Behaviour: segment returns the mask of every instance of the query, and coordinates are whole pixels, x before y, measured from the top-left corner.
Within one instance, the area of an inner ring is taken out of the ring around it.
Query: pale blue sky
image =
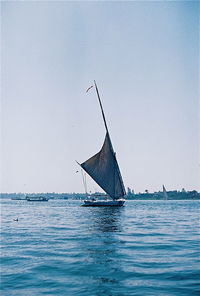
[[[199,111],[199,82],[198,78],[199,64],[199,12],[198,1],[160,2],[64,2],[26,2],[1,2],[2,81],[2,187],[0,191],[7,192],[83,192],[81,175],[75,173],[78,168],[75,160],[82,162],[100,150],[104,139],[105,132],[96,95],[92,89],[87,95],[84,91],[96,80],[99,88],[114,148],[116,151],[125,185],[131,187],[137,192],[147,189],[151,191],[161,190],[163,183],[168,190],[185,188],[189,190],[195,189],[200,190],[199,159],[199,125],[198,121]],[[97,185],[88,179],[89,190],[94,191],[99,189]]]

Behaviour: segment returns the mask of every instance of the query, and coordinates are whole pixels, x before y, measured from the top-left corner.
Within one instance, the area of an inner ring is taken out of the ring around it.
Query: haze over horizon
[[[75,159],[81,163],[99,151],[104,141],[105,130],[94,87],[86,95],[86,90],[96,80],[102,101],[111,137],[126,188],[129,187],[136,192],[143,192],[147,189],[151,192],[162,190],[162,183],[169,190],[200,190],[199,113],[199,1],[123,2],[22,2],[8,2],[1,2],[1,73],[2,96],[1,103],[2,131],[0,192],[84,192],[80,171]],[[99,187],[88,177],[88,191],[100,191]]]

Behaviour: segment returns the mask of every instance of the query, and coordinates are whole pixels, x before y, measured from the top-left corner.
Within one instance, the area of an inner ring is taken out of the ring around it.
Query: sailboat
[[[164,185],[163,186],[163,195],[165,200],[169,199],[168,198],[168,195]]]
[[[109,198],[105,200],[99,200],[95,198],[87,198],[84,202],[83,206],[123,206],[125,201],[124,197],[126,193],[119,167],[116,157],[116,153],[114,152],[111,140],[106,121],[104,112],[96,82],[94,81],[95,88],[100,106],[103,119],[106,131],[105,139],[102,147],[100,151],[96,154],[84,162],[79,164],[92,179],[105,191]]]

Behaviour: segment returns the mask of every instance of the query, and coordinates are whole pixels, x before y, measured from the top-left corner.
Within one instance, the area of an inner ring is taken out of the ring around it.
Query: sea
[[[42,295],[73,296],[127,296],[131,295],[140,296],[179,296],[200,295],[200,254],[199,221],[200,215],[199,208],[200,202],[196,200],[136,200],[126,201],[125,206],[118,208],[111,208],[101,207],[97,208],[81,207],[81,200],[50,200],[46,202],[28,202],[24,200],[11,200],[1,198],[1,296],[38,296]]]

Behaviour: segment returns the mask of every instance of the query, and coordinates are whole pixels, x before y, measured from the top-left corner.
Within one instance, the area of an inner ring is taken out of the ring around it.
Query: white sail
[[[163,195],[165,200],[169,199],[168,198],[168,195],[164,185],[163,186]]]

